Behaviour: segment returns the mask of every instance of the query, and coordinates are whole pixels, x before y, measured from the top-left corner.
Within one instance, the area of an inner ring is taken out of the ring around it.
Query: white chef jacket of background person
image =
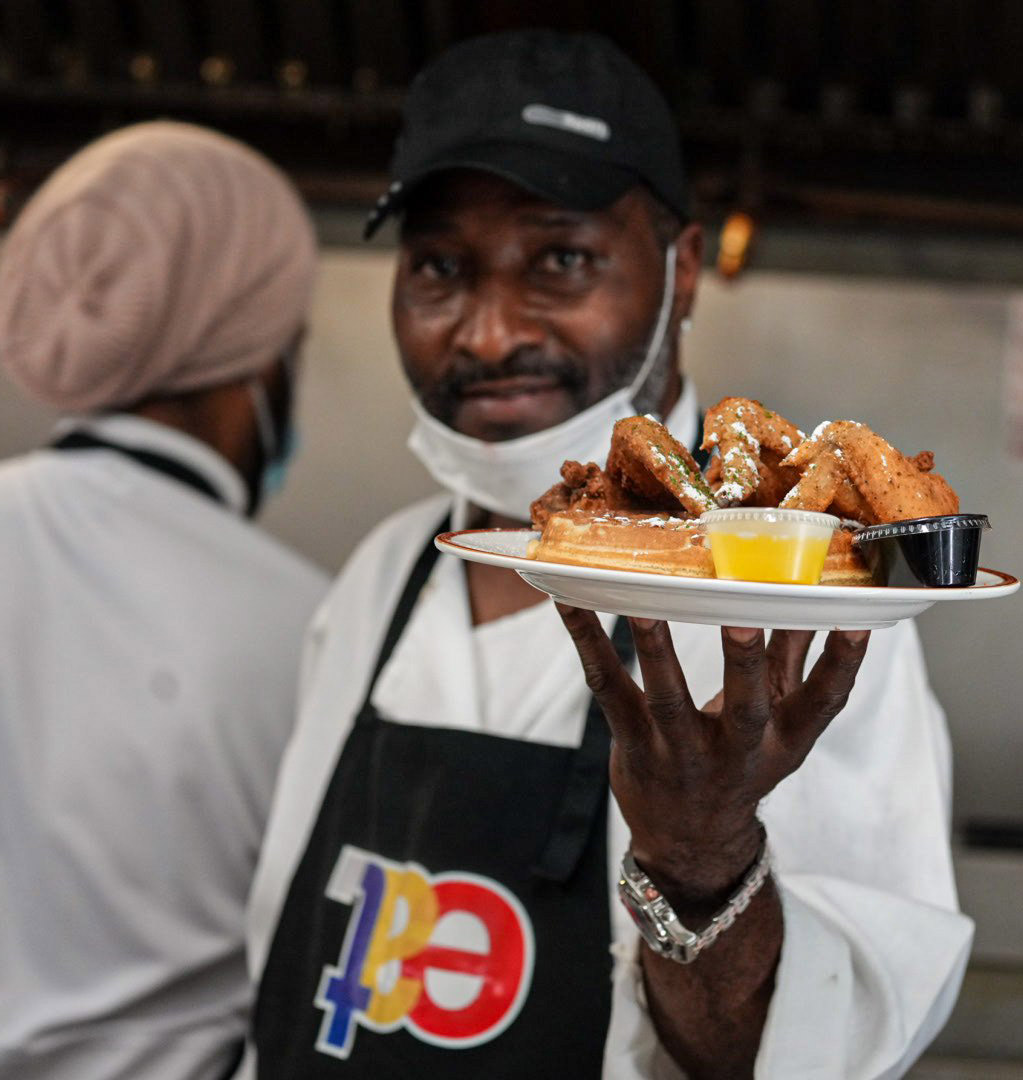
[[[0,465],[0,724],[0,1078],[16,1080],[219,1080],[243,1036],[250,996],[244,961],[244,909],[281,753],[292,727],[303,630],[328,587],[324,575],[241,517],[246,497],[241,478],[221,456],[193,438],[138,417],[113,416],[75,424],[111,441],[154,451],[187,465],[222,493],[226,506],[117,452],[41,450]]]
[[[783,903],[785,934],[775,990],[756,1065],[755,1077],[782,1080],[899,1077],[942,1026],[957,996],[972,937],[972,921],[958,913],[950,854],[950,752],[943,714],[930,690],[915,627],[906,622],[874,633],[851,699],[798,770],[762,804]],[[385,718],[565,746],[577,745],[582,735],[588,694],[574,646],[549,601],[473,628],[463,565],[442,555],[375,690],[373,702]],[[254,888],[250,919],[250,965],[256,980],[265,962],[281,908],[411,565],[450,502],[442,496],[421,502],[383,522],[355,552],[312,626],[303,679],[303,703],[296,732],[285,757]],[[616,882],[629,831],[612,799],[608,825],[608,877],[615,963],[612,1015],[605,1048],[604,1080],[673,1077],[681,1075],[656,1040],[637,976],[638,933],[617,897]],[[673,623],[671,632],[695,701],[707,701],[721,688],[722,662],[719,628]],[[691,446],[697,429],[695,390],[690,386],[666,423]],[[238,1078],[253,1076],[252,1047]],[[820,653],[822,635],[817,635],[809,663]],[[565,971],[565,993],[571,993],[572,971]]]

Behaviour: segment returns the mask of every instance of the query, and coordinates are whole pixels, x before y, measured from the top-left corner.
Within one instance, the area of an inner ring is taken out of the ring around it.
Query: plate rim
[[[811,585],[764,582],[660,574],[607,567],[592,567],[581,564],[540,561],[526,556],[488,552],[456,542],[458,537],[482,534],[509,534],[538,536],[540,531],[533,529],[477,528],[443,532],[434,537],[438,549],[455,549],[471,553],[475,556],[497,555],[498,558],[528,564],[529,568],[540,573],[560,573],[567,576],[586,577],[591,581],[614,580],[624,584],[652,585],[651,579],[669,584],[669,588],[703,587],[720,593],[751,595],[750,586],[755,586],[754,594],[765,597],[800,596],[805,600],[818,599],[822,600],[858,597],[865,601],[872,599],[896,601],[927,598],[935,603],[940,600],[967,599],[999,590],[999,595],[1010,594],[1020,588],[1020,579],[1007,572],[985,567],[977,568],[1002,580],[992,583],[962,587]]]

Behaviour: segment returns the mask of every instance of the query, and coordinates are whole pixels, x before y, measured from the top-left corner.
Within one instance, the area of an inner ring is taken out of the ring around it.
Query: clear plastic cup
[[[839,517],[827,514],[800,510],[787,510],[775,508],[739,507],[706,511],[699,519],[706,528],[717,578],[793,584],[818,584],[833,533],[840,525]]]

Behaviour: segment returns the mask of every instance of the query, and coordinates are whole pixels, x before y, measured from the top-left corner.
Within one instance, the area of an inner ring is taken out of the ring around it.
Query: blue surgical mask
[[[279,494],[285,485],[288,469],[299,451],[301,442],[299,434],[294,423],[289,421],[276,456],[267,463],[263,470],[260,483],[261,496],[264,500]]]

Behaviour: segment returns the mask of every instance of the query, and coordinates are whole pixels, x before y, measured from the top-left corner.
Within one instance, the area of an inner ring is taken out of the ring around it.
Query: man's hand
[[[660,888],[686,926],[699,931],[737,888],[757,853],[760,836],[755,812],[761,799],[802,763],[818,738],[845,705],[866,650],[869,632],[831,632],[820,658],[803,678],[812,631],[774,631],[767,646],[762,630],[723,628],[724,677],[722,691],[701,710],[692,701],[666,622],[630,619],[644,689],[638,686],[621,663],[594,613],[557,605],[575,644],[590,688],[605,714],[613,736],[610,771],[611,787],[631,832],[632,851],[639,865]],[[737,922],[691,965],[683,968],[644,949],[644,963],[651,1010],[663,1043],[691,1075],[745,1075],[752,1067],[769,1001],[782,933],[780,906],[775,889],[766,887]]]
[[[813,633],[809,631],[776,631],[765,648],[763,631],[733,628],[723,629],[724,683],[722,691],[702,710],[693,703],[666,623],[640,619],[630,620],[645,691],[633,681],[592,612],[560,606],[559,611],[575,643],[590,688],[604,712],[612,731],[611,786],[632,834],[632,849],[638,863],[671,896],[677,893],[681,903],[711,899],[737,884],[755,855],[760,840],[755,813],[760,800],[799,765],[848,698],[867,645],[868,632],[835,632],[829,635],[823,654],[804,681],[803,670]]]

